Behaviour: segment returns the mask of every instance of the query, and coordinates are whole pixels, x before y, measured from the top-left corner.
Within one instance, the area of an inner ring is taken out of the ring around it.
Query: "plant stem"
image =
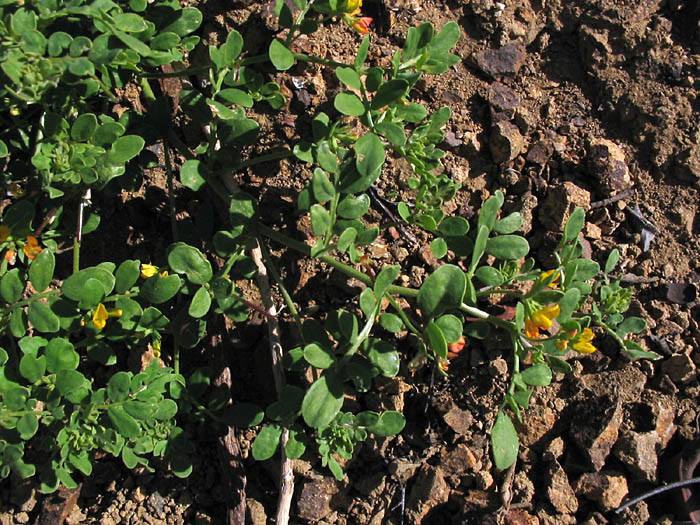
[[[274,152],[250,158],[234,166],[233,171],[237,171],[244,168],[267,162],[275,160],[286,158],[293,156],[293,151],[285,149],[277,152]]]
[[[302,322],[295,304],[280,275],[265,245],[262,241],[262,239],[258,239],[258,243],[260,247],[264,262],[266,266],[281,292],[287,306],[288,307],[300,334],[303,339]]]
[[[336,67],[347,67],[351,68],[353,65],[335,61],[321,58],[316,56],[311,55],[307,55],[299,53],[293,53],[295,59],[306,62],[309,62],[327,66]]]

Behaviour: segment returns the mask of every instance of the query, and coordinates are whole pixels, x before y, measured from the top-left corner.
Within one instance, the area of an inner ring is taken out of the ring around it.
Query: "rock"
[[[668,406],[662,402],[658,401],[652,405],[652,412],[655,417],[655,431],[659,437],[660,448],[663,450],[675,433],[676,429],[676,425],[674,423],[675,415],[675,411],[672,406]]]
[[[250,523],[252,525],[266,525],[267,521],[267,518],[264,507],[260,502],[252,498],[246,498],[246,523]]]
[[[508,365],[505,359],[499,357],[491,361],[488,366],[488,372],[492,377],[496,378],[505,376],[508,372]]]
[[[502,121],[496,123],[492,129],[489,141],[489,146],[492,157],[494,163],[500,163],[507,162],[516,158],[522,152],[525,142],[516,125],[509,122]]]
[[[546,493],[549,500],[553,507],[561,514],[572,514],[578,511],[578,501],[564,470],[557,461],[550,462],[546,477]]]
[[[467,445],[463,444],[458,444],[455,448],[451,449],[443,448],[441,455],[440,465],[446,475],[457,476],[462,476],[468,472],[478,470],[480,463],[476,458]]]
[[[462,410],[453,403],[443,417],[443,419],[457,435],[464,435],[468,433],[473,423],[473,415],[468,411]]]
[[[527,409],[523,419],[523,424],[516,423],[517,428],[521,430],[520,441],[525,447],[529,447],[540,442],[545,435],[552,430],[556,422],[556,415],[551,408],[540,405],[532,405]]]
[[[560,437],[555,437],[549,444],[544,451],[543,456],[544,459],[550,461],[556,460],[562,456],[564,452],[564,440]]]
[[[546,140],[539,140],[533,144],[528,151],[526,158],[528,162],[542,166],[547,163],[554,151],[554,148],[550,141]]]
[[[488,50],[477,54],[473,57],[476,65],[482,72],[493,78],[498,79],[507,76],[515,76],[518,72],[526,56],[526,50],[524,45],[520,42],[512,42],[496,50]]]
[[[618,438],[619,430],[623,415],[622,406],[620,400],[615,400],[610,396],[602,396],[583,401],[581,405],[582,409],[577,413],[577,417],[570,431],[573,440],[579,447],[581,451],[589,460],[596,471],[600,471]]]
[[[26,512],[19,512],[14,515],[14,519],[15,523],[22,525],[29,523],[29,514]]]
[[[609,472],[584,473],[577,481],[574,486],[574,492],[580,496],[584,496],[588,499],[597,503],[603,510],[611,510],[617,508],[628,493],[628,486],[624,475],[617,472]]]
[[[588,146],[588,164],[591,174],[595,176],[601,193],[604,197],[608,197],[616,193],[629,187],[632,182],[626,162],[624,152],[611,140],[594,138],[589,141]]]
[[[602,239],[602,231],[600,227],[592,223],[586,223],[583,230],[583,233],[586,238],[594,240],[598,240]]]
[[[532,515],[525,510],[521,509],[512,509],[508,511],[503,520],[504,525],[541,525],[538,517]]]
[[[146,502],[146,507],[151,511],[157,515],[162,515],[166,501],[158,491],[154,491],[148,498]]]
[[[651,515],[646,501],[640,501],[640,502],[626,509],[620,513],[614,523],[620,525],[645,525],[650,522]]]
[[[300,518],[311,521],[317,521],[327,516],[331,511],[330,502],[332,498],[339,490],[335,479],[325,477],[318,479],[308,481],[303,485],[297,505]]]
[[[657,449],[660,439],[658,434],[654,431],[642,433],[628,431],[623,433],[615,446],[614,451],[615,456],[623,462],[627,468],[633,475],[635,480],[640,481],[655,482],[657,477],[657,472],[658,460]]]
[[[494,82],[489,88],[488,96],[489,100],[492,124],[504,120],[509,121],[514,118],[520,103],[520,98],[517,92],[505,85],[499,82]]]
[[[696,365],[688,355],[681,354],[679,355],[673,355],[662,363],[662,370],[664,374],[668,375],[671,380],[675,383],[684,383],[689,381],[696,376]]]
[[[396,459],[389,466],[389,472],[396,481],[404,484],[414,476],[420,466],[420,463],[413,462],[403,459]]]
[[[589,192],[577,186],[573,183],[567,181],[562,184],[550,187],[544,200],[540,206],[538,216],[543,225],[553,231],[563,231],[564,226],[569,217],[576,207],[589,208],[591,200]]]
[[[681,180],[696,184],[700,183],[700,146],[697,144],[687,149],[677,156],[675,160],[675,166],[674,173],[677,178]]]
[[[488,490],[492,486],[494,482],[493,477],[488,471],[479,471],[476,476],[476,484],[478,489],[483,490]]]
[[[436,506],[447,502],[450,491],[440,467],[435,467],[425,464],[420,470],[415,484],[412,489],[410,494],[407,499],[406,515],[415,523],[420,523],[430,510]]]
[[[580,28],[579,35],[579,49],[583,60],[589,68],[601,67],[607,62],[612,51],[608,41],[608,31],[595,30],[585,25]]]

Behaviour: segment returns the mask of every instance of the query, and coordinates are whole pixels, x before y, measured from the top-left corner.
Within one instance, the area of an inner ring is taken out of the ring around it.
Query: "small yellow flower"
[[[555,276],[552,280],[548,286],[551,288],[556,288],[560,279],[561,275],[561,271],[557,270],[551,270],[541,273],[539,280],[541,282],[547,281],[554,272],[557,272]]]
[[[347,0],[347,1],[343,9],[344,12],[354,14],[359,11],[362,6],[362,0]]]
[[[0,225],[0,242],[4,242],[10,236],[12,232],[11,229],[6,226],[2,225]]]
[[[121,309],[113,309],[107,310],[103,303],[99,303],[93,315],[92,320],[93,324],[98,331],[103,329],[105,327],[107,319],[111,317],[120,317],[123,312]]]
[[[145,279],[152,277],[158,273],[158,269],[156,266],[149,264],[141,264],[140,271],[141,269],[141,277]]]
[[[552,319],[556,318],[560,313],[560,309],[559,305],[555,304],[540,308],[531,314],[525,321],[525,333],[528,338],[539,338],[539,330],[548,330],[552,325]]]
[[[167,270],[163,270],[165,271],[162,271],[160,275],[162,276],[160,277],[167,277],[169,275]]]
[[[596,351],[598,349],[590,342],[594,339],[594,334],[590,328],[584,328],[583,332],[573,344],[573,349],[581,353],[586,354],[590,354]]]
[[[28,236],[25,244],[22,249],[24,253],[30,260],[34,260],[36,257],[43,249],[38,243],[37,237],[31,236]]]

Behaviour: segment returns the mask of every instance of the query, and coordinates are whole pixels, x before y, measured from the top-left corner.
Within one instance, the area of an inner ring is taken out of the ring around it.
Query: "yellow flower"
[[[105,327],[107,319],[111,317],[120,317],[123,313],[121,309],[113,309],[107,310],[105,306],[101,303],[99,303],[93,315],[92,320],[93,324],[98,331],[101,330]]]
[[[157,267],[150,264],[141,264],[140,271],[141,269],[141,277],[145,279],[152,277],[158,273],[158,269]]]
[[[6,226],[2,225],[0,225],[0,242],[4,242],[10,236],[12,232],[11,229]]]
[[[594,339],[594,334],[590,328],[584,328],[583,332],[573,344],[573,349],[581,353],[586,354],[590,354],[596,351],[598,349],[590,342]]]
[[[30,260],[34,260],[39,253],[44,249],[38,245],[38,241],[35,236],[28,236],[25,244],[22,249],[24,253]]]
[[[560,309],[559,305],[556,304],[543,307],[530,314],[529,318],[525,319],[525,333],[528,338],[539,338],[539,330],[548,330],[552,325],[552,319],[556,318],[560,313]]]
[[[544,282],[548,280],[551,275],[557,272],[555,276],[549,284],[548,286],[551,288],[556,288],[560,279],[561,275],[561,271],[557,270],[551,270],[541,273],[539,280],[540,282]]]
[[[355,14],[359,11],[362,6],[362,0],[347,0],[347,1],[344,8],[343,9],[344,12],[349,13]]]

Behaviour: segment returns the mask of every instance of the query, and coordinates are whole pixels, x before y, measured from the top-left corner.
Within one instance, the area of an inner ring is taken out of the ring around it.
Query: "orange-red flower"
[[[23,252],[30,260],[34,260],[36,257],[43,249],[39,244],[37,238],[31,235],[27,237],[26,244],[22,248]]]
[[[447,358],[452,359],[456,358],[458,354],[462,351],[466,343],[466,339],[463,335],[459,340],[448,345],[448,349]]]
[[[354,30],[361,34],[365,34],[369,33],[369,27],[373,20],[373,18],[367,17],[361,17],[356,19],[352,22],[351,26]]]

